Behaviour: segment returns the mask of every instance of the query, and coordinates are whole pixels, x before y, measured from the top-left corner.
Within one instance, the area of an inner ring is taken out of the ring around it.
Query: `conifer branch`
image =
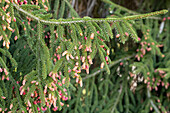
[[[117,22],[125,20],[130,20],[143,19],[147,17],[160,14],[164,14],[168,12],[168,10],[163,10],[150,13],[138,15],[128,16],[120,18],[97,18],[93,19],[89,17],[80,18],[70,19],[65,19],[53,20],[47,21],[49,20],[44,20],[24,10],[19,6],[14,3],[13,2],[14,7],[19,11],[32,18],[37,21],[47,24],[53,24],[57,25],[62,24],[80,23],[91,22]]]
[[[0,0],[1,7],[0,12],[0,40],[3,44],[0,49],[1,54],[0,59],[0,112],[48,112],[60,110],[64,107],[63,112],[96,112],[100,111],[107,112],[148,112],[152,110],[157,113],[166,112],[169,108],[168,103],[170,101],[165,98],[161,98],[161,95],[168,94],[169,80],[169,49],[169,22],[170,18],[166,16],[162,19],[162,17],[157,17],[152,15],[164,14],[168,12],[167,10],[152,12],[154,7],[146,8],[144,4],[149,2],[145,0],[143,6],[139,8],[140,12],[133,11],[114,3],[109,0],[101,0],[111,8],[101,9],[101,12],[111,11],[115,16],[105,13],[106,18],[91,18],[87,16],[82,18],[77,13],[73,6],[82,8],[78,1],[74,6],[74,0],[72,2],[68,0],[63,0],[47,1],[49,0],[37,1],[19,0],[14,2],[7,0]],[[101,60],[100,68],[96,65],[92,65],[95,57],[95,61]],[[76,78],[76,88],[80,83],[80,87],[75,92],[74,82],[71,78]],[[159,85],[165,86],[165,90],[157,94],[160,89]],[[158,40],[156,33],[160,32],[159,26],[163,27]],[[157,60],[156,54],[163,55],[161,59]],[[88,75],[81,76],[82,71],[85,70]],[[110,76],[110,73],[116,73],[121,76]],[[122,55],[111,60],[111,58],[120,54],[120,50]],[[103,14],[96,15],[93,11],[94,16],[101,17]],[[145,11],[150,12],[146,14],[140,14]],[[136,103],[141,100],[144,100],[141,104]],[[146,92],[141,96],[141,90]],[[82,9],[88,12],[90,8],[86,9]],[[145,82],[148,87],[143,87]],[[65,103],[63,102],[72,99],[71,101]],[[86,82],[84,88],[82,82]],[[86,4],[93,3],[91,0]],[[103,5],[102,1],[97,3]],[[160,20],[164,22],[160,25]],[[14,79],[12,75],[17,75]],[[81,103],[86,105],[82,107]],[[159,49],[163,44],[163,48]],[[91,71],[89,76],[89,71]]]
[[[19,94],[19,90],[18,90],[20,86],[16,83],[15,79],[13,78],[11,74],[9,74],[9,78],[11,79],[9,79],[13,85],[14,85],[16,89],[15,88],[16,93],[16,97],[18,101],[18,103],[20,107],[20,108],[24,109],[22,108],[26,109],[22,106],[21,96]]]
[[[126,60],[131,58],[135,56],[134,54],[129,56],[128,56],[124,58],[122,58],[118,60],[114,61],[111,63],[110,62],[109,68],[110,68],[115,65],[124,60]],[[102,68],[104,69],[100,69],[93,73],[83,78],[83,80],[85,80],[89,78],[93,77],[102,72],[106,70],[106,68]]]

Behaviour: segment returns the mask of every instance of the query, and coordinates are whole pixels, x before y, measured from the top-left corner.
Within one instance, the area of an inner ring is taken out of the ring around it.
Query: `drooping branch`
[[[86,17],[82,18],[68,19],[51,20],[50,21],[48,20],[44,20],[30,13],[23,9],[18,5],[14,3],[13,2],[14,7],[19,11],[33,19],[37,21],[39,21],[43,23],[50,24],[56,24],[54,25],[63,24],[79,23],[92,22],[116,22],[126,20],[144,19],[145,18],[151,16],[160,14],[164,14],[168,12],[168,10],[163,10],[150,13],[138,15],[128,16],[120,18],[97,18],[93,19],[95,18]]]

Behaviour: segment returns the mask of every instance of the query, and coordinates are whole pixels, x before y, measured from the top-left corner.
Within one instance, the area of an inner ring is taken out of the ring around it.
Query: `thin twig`
[[[139,15],[140,15],[140,13],[133,11],[119,5],[107,0],[101,0],[104,2],[114,6],[120,9],[128,12],[128,13],[136,15],[136,14]],[[148,17],[148,19],[152,19],[161,20],[161,18],[159,17]]]
[[[122,92],[122,85],[121,83],[119,93],[114,105],[111,112],[112,113],[115,111],[116,106],[118,103],[120,99],[120,96]]]
[[[109,68],[110,68],[115,65],[124,60],[130,59],[131,58],[135,56],[134,53],[133,55],[125,57],[126,58],[122,58],[118,60],[112,62],[109,66]],[[93,73],[89,75],[88,75],[82,79],[84,80],[95,76],[101,72],[105,71],[107,69],[103,68],[105,69],[100,69]]]

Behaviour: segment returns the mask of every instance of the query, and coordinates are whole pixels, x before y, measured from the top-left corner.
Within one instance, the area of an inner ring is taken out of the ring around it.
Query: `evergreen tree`
[[[159,113],[165,113],[170,111],[170,90],[169,86],[170,78],[170,42],[169,38],[170,24],[170,17],[168,17],[168,10],[153,11],[151,7],[153,3],[144,0],[144,4],[136,12],[114,3],[110,0],[102,0],[97,2],[104,8],[100,11],[103,15],[92,16],[92,7],[94,7],[96,0],[87,2],[89,9],[86,9],[86,13],[82,18],[81,14],[74,9],[84,1],[65,0],[0,0],[0,38],[1,42],[0,55],[0,112],[6,113],[36,113],[49,112],[90,113],[117,113],[121,112],[132,113],[146,113],[152,111]],[[156,10],[162,9],[162,7],[157,7]],[[146,10],[151,13],[144,12]]]

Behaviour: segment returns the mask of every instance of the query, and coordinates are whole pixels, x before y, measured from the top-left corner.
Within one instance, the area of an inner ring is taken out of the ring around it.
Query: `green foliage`
[[[75,8],[83,9],[83,5],[79,6],[81,1],[61,0],[37,0],[39,1],[26,0],[16,1],[0,0],[0,38],[1,42],[0,55],[0,112],[45,112],[94,113],[109,113],[107,112],[116,113],[124,112],[129,113],[146,113],[152,110],[157,113],[170,111],[169,103],[170,57],[170,42],[169,38],[170,24],[169,18],[166,14],[169,10],[154,11],[152,7],[152,2],[145,0],[143,5],[136,12],[107,0],[102,0],[101,4],[105,7],[99,11],[109,12],[105,18],[94,18],[87,16],[82,17],[83,12],[76,12]],[[164,5],[156,6],[156,10],[165,9]],[[160,13],[165,15],[163,22]],[[89,9],[94,7],[90,5]],[[98,17],[102,17],[100,13]]]

